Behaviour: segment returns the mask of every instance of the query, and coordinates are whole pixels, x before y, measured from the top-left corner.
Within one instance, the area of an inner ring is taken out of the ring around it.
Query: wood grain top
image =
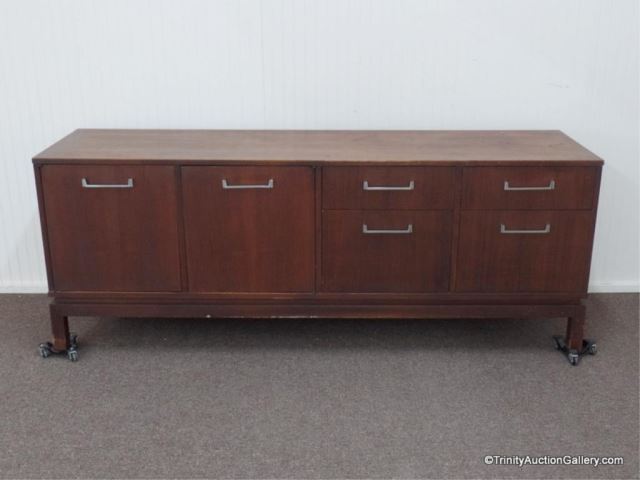
[[[521,165],[534,165],[548,163],[574,165],[578,164],[599,165],[603,163],[601,159],[560,131],[318,131],[289,130],[114,130],[80,129],[72,133],[34,157],[34,163],[95,163],[99,161],[131,162],[230,163],[252,162],[287,163],[333,163],[340,164],[389,162],[395,164],[449,164],[495,165],[505,162],[517,162]]]

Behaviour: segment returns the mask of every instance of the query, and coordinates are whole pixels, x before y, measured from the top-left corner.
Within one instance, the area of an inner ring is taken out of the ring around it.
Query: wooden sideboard
[[[196,130],[77,130],[33,158],[51,300],[52,342],[40,345],[41,354],[64,353],[77,360],[76,343],[68,328],[69,316],[222,317],[511,318],[568,317],[567,334],[555,340],[574,365],[585,352],[595,353],[595,344],[583,340],[585,309],[581,302],[587,292],[602,160],[559,131],[218,131]]]

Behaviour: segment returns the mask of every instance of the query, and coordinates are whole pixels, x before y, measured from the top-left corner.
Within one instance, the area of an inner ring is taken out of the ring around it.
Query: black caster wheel
[[[75,362],[78,360],[78,354],[76,350],[75,349],[71,349],[67,351],[67,356],[70,361]]]
[[[48,342],[39,345],[39,353],[42,358],[46,358],[50,356],[52,352],[52,345]]]
[[[586,354],[595,355],[597,352],[597,347],[595,341],[591,340],[583,340],[582,345],[580,349],[570,349],[563,336],[557,335],[553,337],[556,349],[560,351],[567,356],[569,363],[574,366],[577,366],[582,356]]]
[[[54,354],[59,355],[66,355],[70,361],[75,362],[78,360],[77,342],[77,335],[74,334],[70,335],[70,340],[68,349],[64,350],[57,350],[51,342],[47,342],[39,344],[38,349],[39,353],[42,358],[46,358]]]
[[[569,361],[571,365],[575,366],[578,364],[579,360],[579,354],[575,351],[573,351],[567,354],[567,356]]]

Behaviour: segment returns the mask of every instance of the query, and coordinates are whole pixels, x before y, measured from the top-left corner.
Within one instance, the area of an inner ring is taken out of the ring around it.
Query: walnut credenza
[[[559,131],[221,131],[192,130],[77,130],[35,157],[34,163],[51,301],[52,342],[40,346],[43,357],[57,351],[77,359],[75,340],[69,333],[68,316],[179,317],[331,317],[404,318],[568,317],[567,333],[556,342],[575,365],[583,352],[595,353],[595,345],[583,339],[585,309],[581,302],[587,292],[602,160]]]

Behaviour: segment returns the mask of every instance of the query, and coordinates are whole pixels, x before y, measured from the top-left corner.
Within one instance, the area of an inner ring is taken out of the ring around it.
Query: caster
[[[579,360],[579,354],[575,351],[573,351],[567,354],[567,356],[569,361],[571,365],[575,366],[578,364]]]
[[[50,356],[52,352],[51,344],[48,342],[39,345],[39,351],[40,355],[42,358],[46,358]]]
[[[571,365],[576,366],[579,362],[581,357],[586,354],[595,355],[597,352],[597,348],[596,343],[592,340],[583,340],[582,347],[579,349],[572,349],[570,350],[563,336],[556,335],[553,338],[555,342],[555,348],[567,355],[567,358]]]
[[[67,356],[70,361],[75,362],[78,360],[78,354],[76,350],[74,349],[69,349],[67,352]]]
[[[66,350],[57,350],[51,342],[41,343],[38,347],[39,354],[42,358],[46,358],[53,354],[66,355],[70,361],[75,362],[78,360],[77,343],[78,338],[76,334],[72,334],[70,337],[69,348]]]

